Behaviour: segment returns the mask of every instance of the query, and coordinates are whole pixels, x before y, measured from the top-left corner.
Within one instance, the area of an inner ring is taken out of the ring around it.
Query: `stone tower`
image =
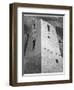
[[[63,62],[60,51],[59,44],[57,36],[56,30],[54,26],[48,22],[42,19],[38,18],[32,18],[28,20],[30,21],[28,22],[31,22],[30,28],[29,32],[30,31],[28,35],[29,37],[26,47],[25,56],[25,65],[24,65],[26,69],[25,68],[25,73],[49,73],[58,72],[62,72],[63,70]],[[26,71],[27,70],[29,71]]]

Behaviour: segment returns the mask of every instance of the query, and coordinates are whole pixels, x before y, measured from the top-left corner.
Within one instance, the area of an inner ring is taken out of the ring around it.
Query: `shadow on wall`
[[[56,30],[58,39],[60,50],[62,58],[63,56],[63,28],[59,27],[56,27]]]

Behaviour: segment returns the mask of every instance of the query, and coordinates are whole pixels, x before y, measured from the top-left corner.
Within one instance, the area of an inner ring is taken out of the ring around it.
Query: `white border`
[[[17,82],[26,82],[41,81],[47,81],[62,80],[69,80],[69,10],[59,10],[55,9],[57,10],[53,9],[44,9],[40,8],[42,9],[38,8],[40,9],[36,8],[20,8],[20,6],[17,10],[17,21],[18,19],[17,26],[17,31],[18,31],[17,35],[18,41],[17,39],[18,45],[17,43],[18,47],[17,45],[18,49],[17,54],[17,61],[18,59],[17,64]],[[54,75],[55,74],[51,74],[48,76],[49,75],[46,76],[42,75],[44,76],[40,75],[37,75],[32,77],[32,75],[30,76],[31,75],[27,76],[24,76],[26,75],[22,76],[22,12],[24,12],[29,13],[27,12],[32,13],[44,13],[45,15],[45,13],[60,14],[65,14],[64,19],[64,40],[63,38],[64,42],[64,46],[63,44],[64,48],[64,58],[63,58],[65,62],[64,62],[65,64],[64,69],[65,69],[64,72],[66,73],[62,74],[58,74]]]

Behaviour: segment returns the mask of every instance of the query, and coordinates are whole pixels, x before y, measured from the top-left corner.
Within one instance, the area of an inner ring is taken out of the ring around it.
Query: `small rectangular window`
[[[34,22],[33,26],[35,30],[36,28],[36,26]]]
[[[34,51],[35,47],[36,40],[33,40],[33,46],[32,48]]]
[[[32,23],[33,29],[36,29],[36,20],[34,19],[33,18]]]
[[[51,26],[47,25],[48,32],[50,32],[50,27]]]

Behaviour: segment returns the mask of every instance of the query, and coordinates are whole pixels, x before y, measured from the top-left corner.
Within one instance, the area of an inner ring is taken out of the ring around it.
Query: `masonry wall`
[[[63,62],[60,51],[59,46],[58,40],[55,27],[46,21],[45,21],[41,19],[41,49],[42,61],[41,59],[42,67],[42,71],[43,73],[56,72],[62,72],[63,70]]]
[[[31,25],[27,27],[30,27],[29,31],[28,35],[29,33],[29,37],[26,49],[24,59],[24,73],[41,73],[41,31],[40,20],[37,18],[31,18],[26,20],[29,20],[30,24]]]

